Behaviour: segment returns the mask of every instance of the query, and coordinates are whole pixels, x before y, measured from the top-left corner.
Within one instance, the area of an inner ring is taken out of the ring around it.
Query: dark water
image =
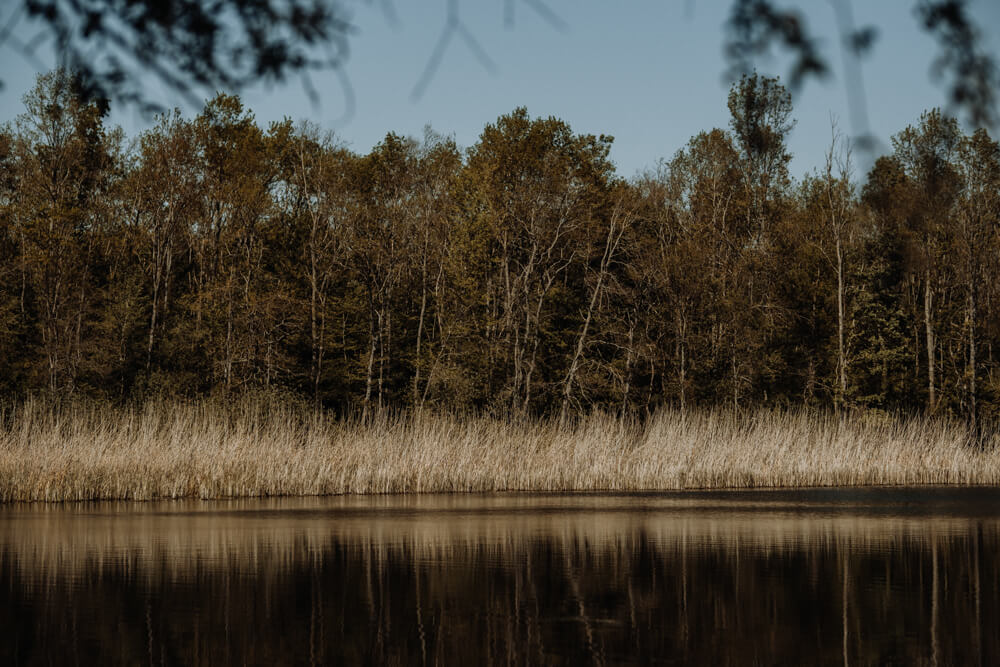
[[[937,664],[1000,665],[1000,489],[921,489],[716,492],[618,496],[415,496],[196,502],[0,506],[0,664],[268,664]]]

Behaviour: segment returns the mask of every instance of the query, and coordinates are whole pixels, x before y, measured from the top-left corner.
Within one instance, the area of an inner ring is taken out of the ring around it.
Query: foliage
[[[851,170],[850,149],[835,131],[825,167],[797,182],[788,172],[791,101],[779,80],[754,75],[742,78],[730,93],[731,128],[702,131],[655,171],[625,182],[608,159],[612,137],[577,133],[560,118],[532,118],[523,107],[497,119],[464,154],[452,140],[428,131],[420,141],[390,133],[366,155],[354,154],[314,127],[283,122],[262,129],[236,96],[216,95],[193,120],[170,113],[128,146],[119,132],[106,128],[101,108],[81,97],[69,76],[59,71],[42,76],[18,122],[0,134],[0,389],[6,395],[96,396],[116,401],[159,395],[204,396],[280,390],[344,412],[423,407],[508,414],[650,413],[659,406],[808,406],[945,414],[991,424],[1000,414],[1000,260],[1000,153],[985,130],[966,136],[953,119],[934,109],[895,136],[893,154],[881,158],[859,184]]]

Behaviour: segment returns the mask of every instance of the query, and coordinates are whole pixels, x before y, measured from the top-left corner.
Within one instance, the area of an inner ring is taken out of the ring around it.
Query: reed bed
[[[671,489],[940,484],[989,485],[1000,483],[1000,450],[994,437],[975,446],[963,424],[941,419],[896,419],[803,412],[760,411],[747,415],[718,410],[680,412],[665,410],[644,421],[596,413],[570,423],[425,413],[386,415],[367,420],[342,419],[289,404],[258,400],[193,404],[165,401],[121,409],[84,403],[54,408],[38,400],[28,400],[0,413],[0,501],[61,501],[106,499],[217,498],[304,495],[518,491],[551,492],[667,490]]]

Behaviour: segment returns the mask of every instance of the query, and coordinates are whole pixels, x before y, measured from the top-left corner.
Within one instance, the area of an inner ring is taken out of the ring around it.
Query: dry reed
[[[0,414],[0,502],[110,499],[215,498],[259,496],[488,491],[626,491],[675,489],[925,484],[1000,484],[1000,446],[972,447],[967,429],[959,423],[925,418],[895,419],[796,412],[761,411],[746,416],[718,410],[679,412],[666,410],[643,422],[598,413],[561,427],[556,422],[424,414],[385,416],[364,422],[318,414],[291,405],[246,399],[235,404],[162,402],[131,408],[112,408],[86,404],[55,408],[30,399]]]

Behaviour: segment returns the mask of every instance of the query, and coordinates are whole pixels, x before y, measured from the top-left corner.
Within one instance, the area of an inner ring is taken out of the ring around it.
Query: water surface
[[[0,505],[0,664],[956,664],[1000,663],[1000,489],[897,488],[673,493],[642,495],[437,495],[143,503]]]

